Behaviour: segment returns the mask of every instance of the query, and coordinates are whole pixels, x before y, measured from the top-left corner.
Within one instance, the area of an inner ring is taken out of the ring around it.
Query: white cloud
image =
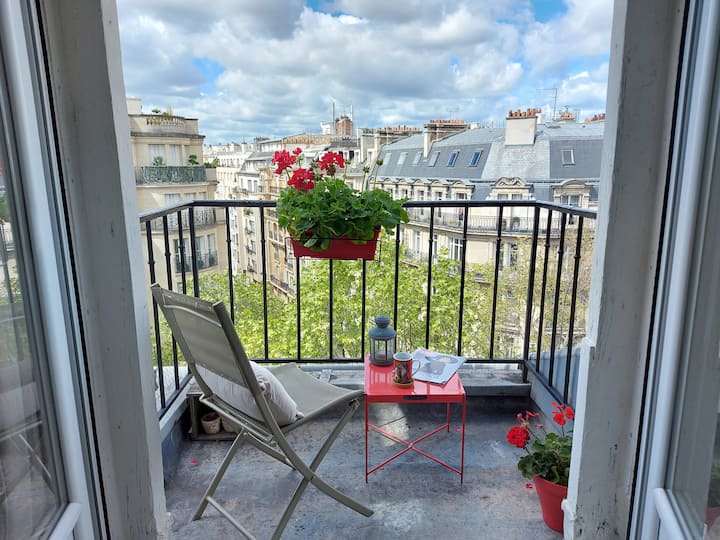
[[[608,43],[601,44],[603,33],[610,23],[608,12],[604,21],[593,20],[610,0],[571,1],[567,13],[541,24],[534,21],[530,0],[497,0],[480,11],[473,2],[462,0],[336,0],[323,4],[324,12],[314,11],[299,0],[260,2],[253,0],[218,0],[205,4],[183,0],[118,0],[124,71],[128,95],[142,98],[144,109],[172,107],[175,113],[197,118],[208,142],[224,142],[261,135],[275,136],[303,131],[319,132],[319,123],[330,119],[331,103],[335,101],[337,114],[347,113],[352,104],[358,127],[374,127],[397,123],[420,126],[429,119],[449,116],[448,110],[460,109],[453,115],[471,122],[503,117],[509,108],[539,105],[534,101],[538,88],[555,87],[571,107],[603,107],[606,72],[596,67],[607,60]],[[587,22],[588,28],[572,31],[578,41],[587,30],[589,44],[574,43],[560,60],[545,60],[545,55],[556,55],[563,43],[548,38],[555,29],[572,18]],[[211,80],[192,64],[199,57],[224,70]],[[592,64],[584,61],[583,55],[593,58]],[[564,66],[572,61],[572,74]]]
[[[609,52],[613,0],[566,0],[567,12],[544,23],[536,22],[531,24],[524,38],[524,55],[532,73],[541,73],[546,71],[562,69],[574,60],[585,58],[607,56]]]

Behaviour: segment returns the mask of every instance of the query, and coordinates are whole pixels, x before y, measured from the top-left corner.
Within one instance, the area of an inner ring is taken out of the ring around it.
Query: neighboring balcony
[[[144,166],[135,168],[136,185],[155,184],[181,184],[204,183],[208,182],[205,166]]]

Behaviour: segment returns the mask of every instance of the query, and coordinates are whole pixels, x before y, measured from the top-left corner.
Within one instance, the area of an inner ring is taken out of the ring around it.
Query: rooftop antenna
[[[454,118],[454,113],[459,111],[459,107],[449,107],[446,109],[449,114],[450,114],[450,118],[448,119],[453,120]]]

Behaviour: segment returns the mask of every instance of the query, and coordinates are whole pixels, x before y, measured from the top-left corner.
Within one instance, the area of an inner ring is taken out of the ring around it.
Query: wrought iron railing
[[[522,368],[525,376],[529,371],[558,400],[568,402],[574,399],[574,382],[577,375],[577,345],[584,334],[595,211],[535,201],[452,201],[410,201],[405,203],[412,220],[395,229],[394,239],[381,246],[379,258],[391,257],[381,271],[390,271],[393,285],[387,300],[392,304],[391,319],[421,330],[417,345],[432,348],[431,327],[432,317],[442,317],[441,324],[454,329],[452,352],[468,358],[468,363],[489,364],[514,364]],[[370,322],[365,299],[371,294],[367,277],[374,270],[374,261],[356,261],[360,279],[354,286],[360,295],[359,312],[354,315],[360,345],[353,355],[335,354],[347,321],[335,320],[335,314],[348,299],[334,290],[335,268],[347,263],[330,260],[321,262],[327,266],[327,355],[304,355],[302,309],[304,264],[294,264],[285,268],[294,278],[294,284],[282,280],[269,266],[270,250],[268,222],[275,223],[275,201],[195,201],[140,215],[140,221],[146,237],[148,279],[199,297],[203,295],[200,277],[202,257],[192,257],[184,251],[197,252],[194,216],[210,210],[226,213],[217,226],[225,227],[226,266],[217,268],[226,289],[226,304],[234,321],[239,309],[233,283],[244,274],[257,281],[262,288],[261,358],[267,362],[359,363],[369,348],[365,335]],[[180,377],[178,348],[163,345],[157,307],[152,305],[154,351],[160,389],[159,414],[163,414],[190,376]],[[278,294],[293,303],[296,314],[294,328],[287,328],[283,340],[293,336],[297,347],[291,357],[270,357],[271,337],[268,304]],[[424,307],[411,321],[403,320],[399,281],[411,268],[422,270]],[[245,213],[256,213],[260,244],[254,252],[232,244],[232,239],[244,230],[231,231],[230,208],[243,208]],[[454,279],[452,303],[457,307],[450,313],[436,314],[433,309],[438,300],[432,292],[441,273]],[[476,316],[477,304],[465,301],[466,291],[480,286],[488,307],[481,317]],[[170,247],[172,235],[179,252],[176,261],[185,260],[179,278],[174,272]],[[480,353],[469,345],[474,334],[482,334],[489,345]],[[437,250],[438,235],[448,236],[453,243],[449,251]],[[162,366],[172,367],[174,384],[165,389]],[[251,257],[241,263],[244,268],[233,268],[233,250]],[[512,315],[501,314],[498,306],[513,306]],[[480,251],[489,256],[485,263],[473,260]],[[284,261],[293,260],[289,246],[281,256]],[[179,226],[170,228],[171,220]],[[473,321],[469,328],[464,321]]]
[[[202,166],[142,166],[135,169],[137,185],[147,184],[182,183],[204,183],[208,181],[205,168]]]

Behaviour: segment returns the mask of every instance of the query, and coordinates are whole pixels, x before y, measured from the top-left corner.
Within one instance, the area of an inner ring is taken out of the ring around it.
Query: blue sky
[[[127,96],[141,98],[144,111],[171,108],[175,114],[198,119],[207,143],[238,142],[256,137],[320,132],[320,122],[330,121],[333,103],[337,115],[353,113],[356,127],[379,127],[401,124],[419,126],[431,119],[454,117],[470,122],[501,123],[510,109],[540,107],[548,118],[553,108],[579,111],[581,119],[604,111],[612,4],[612,0],[496,0],[481,7],[473,0],[311,0],[217,0],[205,4],[187,0],[118,0],[119,25]]]

